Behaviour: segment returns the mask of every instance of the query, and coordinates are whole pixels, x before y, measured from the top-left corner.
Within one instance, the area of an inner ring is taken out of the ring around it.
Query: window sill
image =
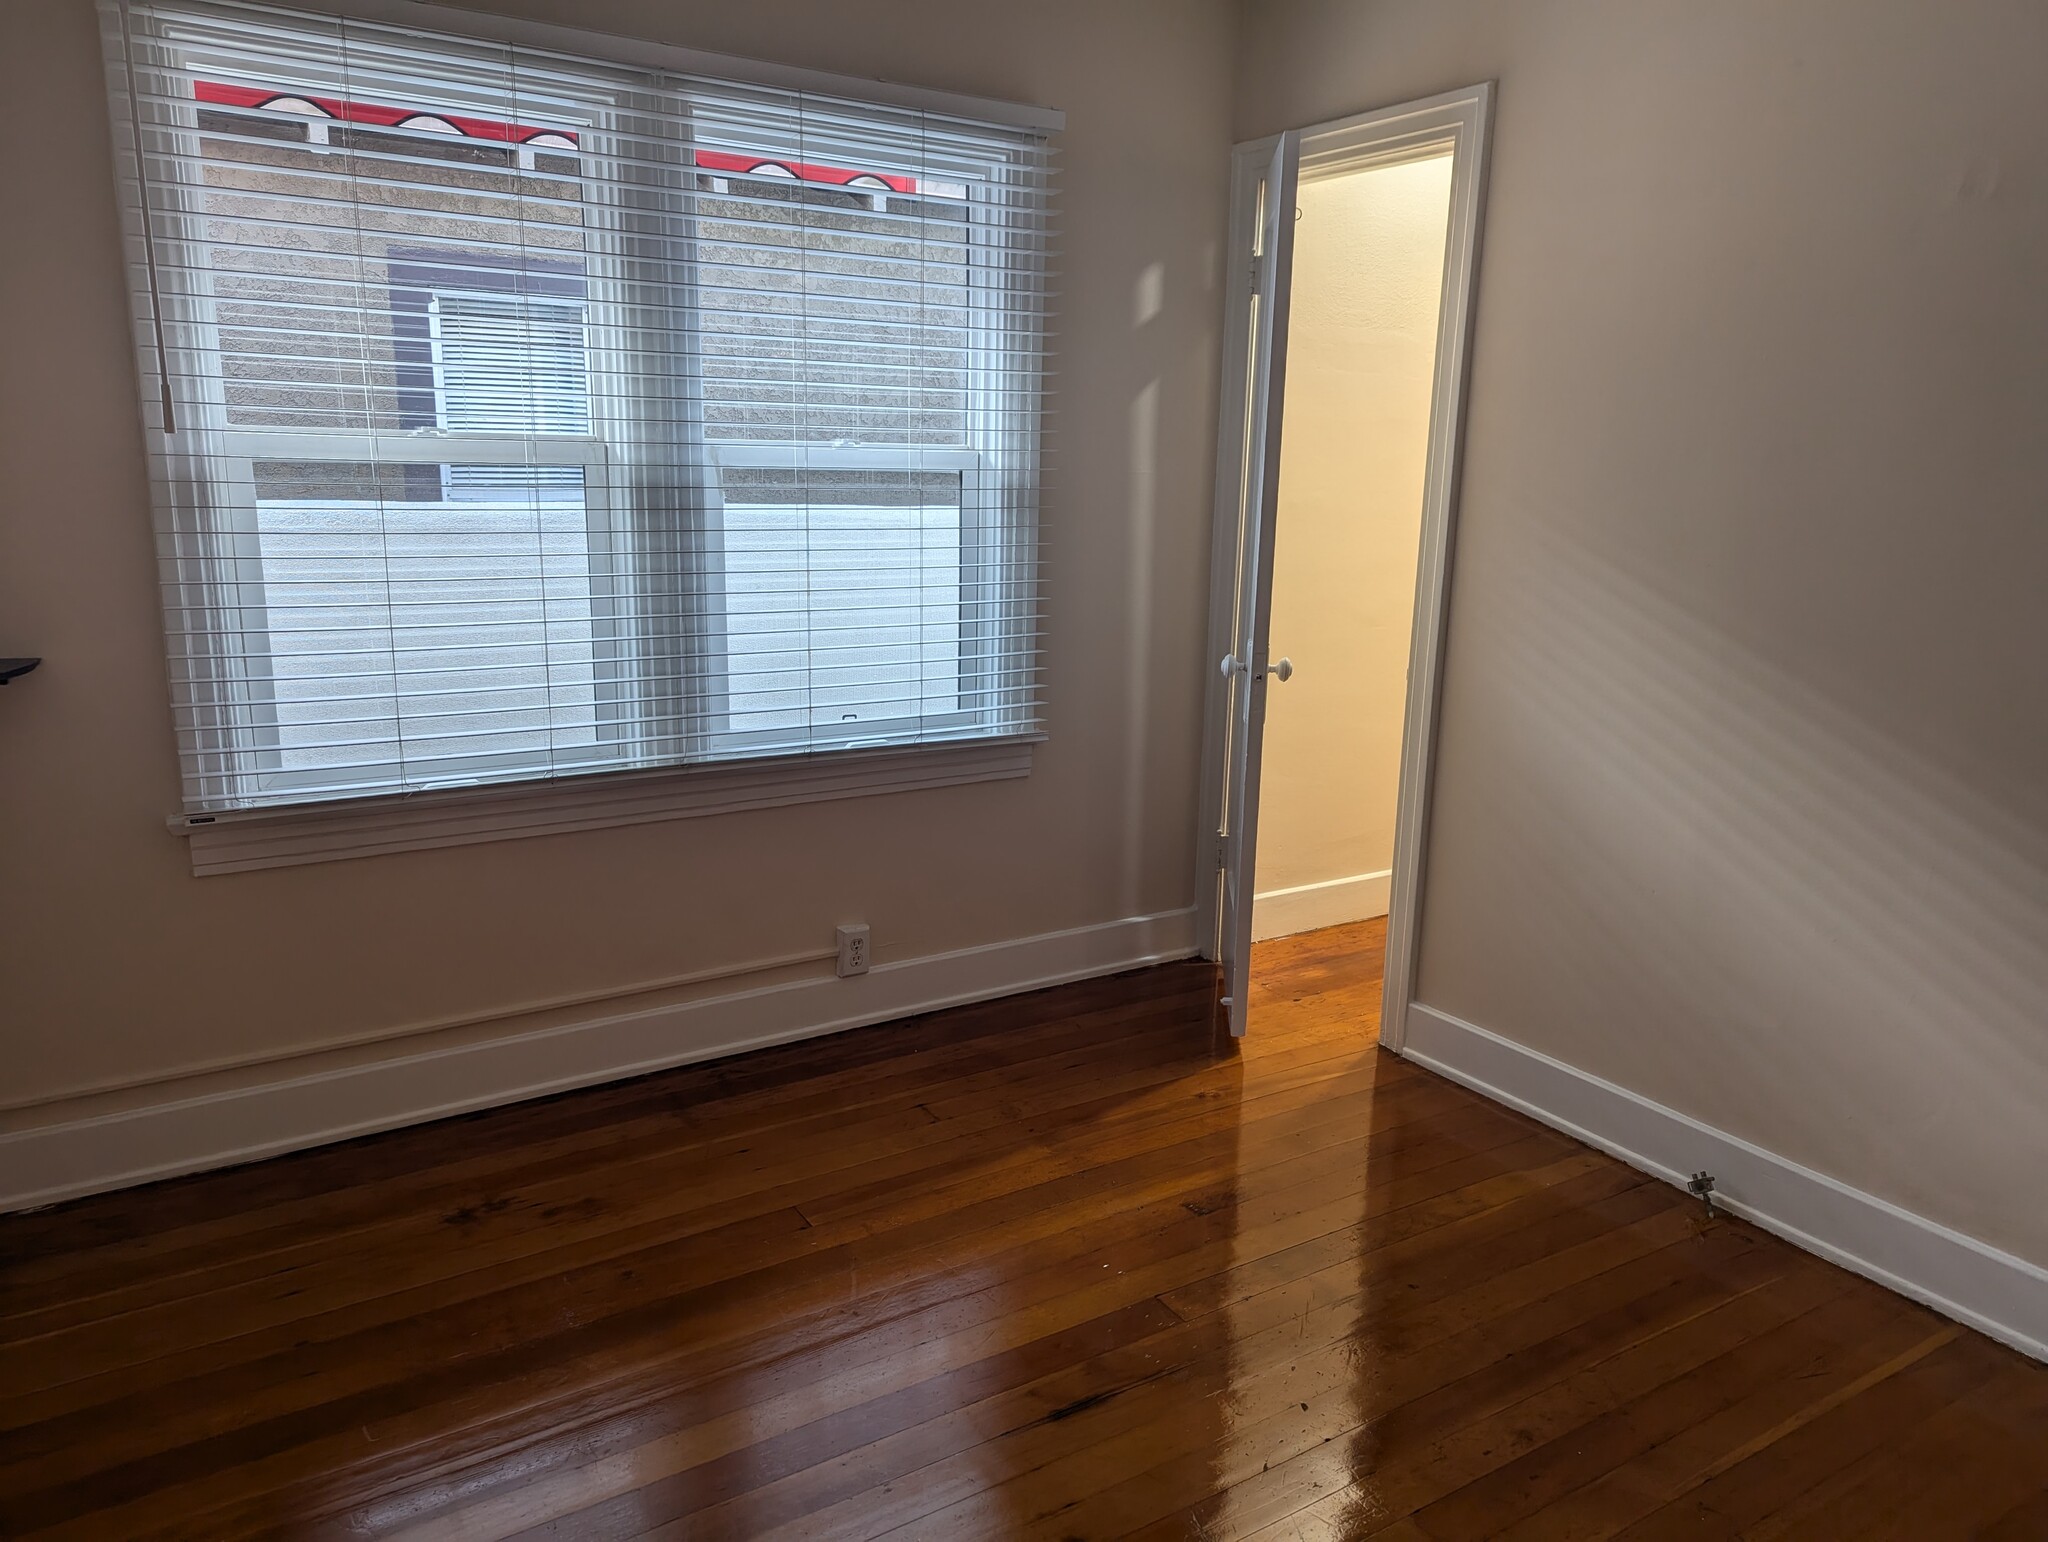
[[[728,812],[1027,776],[1040,733],[999,739],[897,747],[631,772],[221,814],[202,824],[174,815],[169,826],[189,838],[194,875],[201,876],[694,817]]]

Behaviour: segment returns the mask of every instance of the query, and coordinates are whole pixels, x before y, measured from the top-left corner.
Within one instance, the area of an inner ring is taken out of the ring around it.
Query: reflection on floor
[[[1239,1055],[1209,1027],[1210,972],[1187,964],[933,1016],[0,1222],[0,1534],[97,1538],[275,1536],[826,1538],[1641,1538],[2048,1537],[2048,1370],[1800,1252],[1375,1049],[1380,927],[1374,922],[1262,945],[1252,1038]]]

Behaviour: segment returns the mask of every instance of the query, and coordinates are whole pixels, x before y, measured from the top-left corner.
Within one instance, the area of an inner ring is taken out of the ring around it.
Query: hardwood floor
[[[1262,945],[1252,1038],[1239,1054],[1210,1027],[1211,974],[1192,964],[1094,981],[0,1221],[0,1533],[17,1538],[1105,1538],[1416,1539],[2048,1538],[2048,1370],[1538,1126],[1375,1049],[1381,929],[1372,923]]]

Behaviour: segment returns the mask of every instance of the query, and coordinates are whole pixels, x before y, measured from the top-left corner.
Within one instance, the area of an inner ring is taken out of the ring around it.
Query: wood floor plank
[[[1516,1542],[1610,1534],[1666,1496],[1719,1453],[1796,1413],[1807,1396],[1817,1399],[1862,1373],[1930,1342],[1931,1326],[1917,1309],[1870,1292],[1850,1292],[1825,1307],[1766,1331],[1719,1357],[1630,1400],[1417,1512],[1415,1519],[1425,1534],[1447,1541],[1495,1537]],[[1694,1455],[1696,1441],[1706,1446],[1705,1455]]]
[[[27,1539],[332,1537],[487,1542],[509,1537],[980,1538],[1431,1542],[1981,1536],[2007,1542],[2048,1534],[2048,1371],[1531,1122],[1375,1048],[1384,928],[1374,921],[1259,945],[1247,1042],[1219,1033],[1214,970],[1192,963],[1058,987],[0,1221],[0,1535]]]
[[[1171,1439],[1173,1420],[1144,1418],[1148,1409],[1199,1408],[1236,1388],[1235,1379],[1249,1364],[1241,1354],[1229,1361],[1230,1377],[1183,1355],[1138,1358],[1122,1369],[1128,1388],[1116,1378],[1117,1366],[1108,1362],[1094,1369],[1113,1373],[1107,1382],[1074,1381],[1036,1388],[1012,1408],[971,1410],[987,1443],[973,1441],[947,1469],[914,1467],[929,1451],[917,1442],[902,1450],[878,1449],[861,1455],[870,1487],[829,1511],[809,1516],[804,1524],[856,1533],[880,1523],[902,1525],[930,1513],[952,1482],[958,1495],[955,1511],[938,1515],[934,1528],[968,1523],[998,1477],[1010,1492],[1066,1490],[1045,1478],[1046,1467],[1070,1449],[1089,1447],[1135,1429],[1139,1440]],[[1304,1322],[1343,1320],[1328,1310],[1296,1320],[1280,1319],[1266,1335],[1246,1328],[1222,1313],[1194,1324],[1205,1333],[1223,1332],[1226,1355],[1233,1345],[1259,1341],[1282,1356],[1301,1348]],[[1157,1398],[1152,1390],[1154,1358],[1170,1365],[1176,1391],[1206,1392],[1208,1396]],[[1405,1290],[1386,1310],[1404,1315],[1426,1314],[1430,1303]],[[1049,1410],[1075,1409],[1050,1429],[1041,1417]],[[1513,1292],[1503,1292],[1494,1303],[1503,1315],[1512,1311]],[[1354,1298],[1332,1303],[1333,1308],[1358,1314]],[[1356,1335],[1342,1353],[1355,1365]],[[942,1442],[956,1438],[952,1430],[935,1432]],[[1360,1279],[1359,1295],[1371,1288],[1370,1276]],[[1104,1389],[1114,1390],[1114,1401],[1100,1401]],[[834,1476],[835,1487],[849,1487],[844,1479]],[[1496,1343],[1512,1336],[1497,1329]]]
[[[2042,1489],[2023,1499],[2011,1510],[1976,1532],[1976,1542],[2037,1542],[2048,1537],[2048,1489]],[[1969,1523],[1977,1527],[1980,1523],[1972,1517]]]
[[[209,1237],[140,1268],[132,1257],[98,1269],[55,1270],[44,1261],[55,1295],[34,1301],[22,1290],[0,1312],[11,1334],[25,1338],[68,1320],[109,1317],[155,1300],[184,1298],[261,1273],[282,1273],[303,1257],[328,1257],[345,1234],[354,1253],[419,1249],[421,1231],[452,1224],[501,1230],[525,1214],[552,1225],[553,1189],[566,1189],[581,1210],[603,1199],[595,1187],[631,1184],[643,1163],[682,1160],[723,1143],[759,1146],[772,1130],[777,1154],[796,1159],[806,1144],[837,1143],[847,1131],[901,1121],[914,1128],[939,1122],[924,1106],[946,1093],[957,1113],[974,1113],[973,1100],[1010,1102],[1041,1078],[1079,1102],[1092,1090],[1128,1091],[1184,1076],[1202,1056],[1188,1054],[1188,1028],[1197,996],[1179,994],[1157,1003],[1126,1004],[1071,1020],[1075,1042],[1046,1044],[1042,1056],[989,1055],[905,1074],[886,1096],[860,1096],[838,1076],[803,1111],[750,1109],[735,1115],[717,1104],[669,1110],[599,1126],[596,1135],[533,1143],[517,1151],[517,1165],[498,1155],[431,1168],[419,1187],[395,1181],[372,1186],[379,1212],[348,1217],[331,1210],[297,1215],[281,1235],[254,1235],[230,1253]]]
[[[1970,1537],[1985,1515],[1996,1516],[2048,1488],[2048,1381],[2032,1365],[2010,1365],[1928,1419],[1896,1445],[1890,1461],[1861,1461],[1846,1482],[1830,1482],[1756,1529],[1759,1536],[1799,1542],[1889,1530],[1906,1537],[1937,1539]]]
[[[1414,1236],[1423,1237],[1431,1234],[1433,1219],[1437,1212],[1427,1205],[1418,1205],[1411,1209]],[[648,1470],[656,1459],[649,1453],[635,1466],[640,1470]],[[765,1472],[770,1464],[757,1459],[752,1463],[756,1477]],[[1173,1351],[1163,1345],[1148,1346],[1147,1353],[1166,1355]],[[1443,1229],[1451,1229],[1456,1223],[1446,1222]],[[1294,1324],[1294,1331],[1299,1332],[1299,1324]],[[1088,1394],[1075,1394],[1082,1397]]]
[[[1208,1042],[1199,1027],[1212,1014],[1194,1005],[1213,995],[1213,972],[1190,965],[1167,965],[1161,977],[1122,975],[1012,999],[1037,1004],[1037,1013],[1006,1002],[963,1007],[854,1035],[786,1047],[339,1144],[237,1169],[96,1197],[90,1204],[8,1219],[8,1246],[0,1256],[0,1302],[89,1294],[100,1278],[124,1283],[145,1265],[151,1275],[174,1271],[166,1253],[217,1261],[232,1241],[237,1256],[268,1229],[331,1240],[353,1217],[389,1213],[421,1187],[457,1194],[505,1169],[547,1170],[580,1156],[599,1167],[648,1130],[689,1132],[727,1117],[767,1128],[789,1104],[851,1108],[896,1092],[943,1085],[950,1075],[1017,1066],[1068,1045],[1115,1036],[1130,1016],[1172,1012],[1190,1046]]]
[[[1864,1457],[1890,1447],[1933,1414],[1967,1394],[2006,1364],[2005,1357],[1984,1340],[1960,1333],[1928,1355],[1757,1449],[1732,1452],[1727,1465],[1616,1534],[1630,1542],[1672,1542],[1680,1537],[1725,1542],[1746,1536],[1765,1516],[1784,1512],[1792,1503]]]
[[[1023,1191],[1039,1180],[1106,1167],[1127,1156],[1168,1150],[1225,1131],[1256,1161],[1268,1142],[1301,1141],[1310,1130],[1343,1122],[1352,1109],[1341,1096],[1319,1099],[1291,1087],[1235,1104],[1227,1114],[1197,1098],[1191,1107],[1162,1107],[1116,1119],[1095,1111],[1108,1133],[1085,1148],[1018,1135],[1031,1148],[1021,1157],[1007,1151],[1001,1133],[892,1143],[889,1153],[844,1152],[815,1163],[819,1171],[808,1179],[791,1179],[780,1166],[720,1176],[698,1191],[699,1200],[732,1200],[721,1208],[699,1203],[686,1226],[561,1225],[556,1246],[521,1269],[491,1254],[488,1236],[448,1258],[423,1258],[418,1267],[430,1284],[407,1290],[411,1280],[347,1256],[335,1264],[342,1277],[331,1300],[293,1283],[281,1287],[285,1307],[267,1338],[263,1323],[204,1301],[187,1307],[194,1338],[183,1344],[152,1322],[112,1318],[95,1350],[119,1364],[124,1339],[146,1337],[159,1360],[234,1337],[218,1354],[189,1356],[180,1363],[180,1374],[266,1352],[269,1345],[356,1331],[368,1322],[413,1317],[435,1305],[468,1299],[523,1275],[558,1276],[570,1269],[794,1208],[832,1208],[838,1222],[814,1229],[798,1251],[809,1252],[881,1229],[877,1218],[859,1216],[860,1204],[834,1197],[845,1191],[893,1205],[935,1170],[943,1168],[958,1202],[922,1208],[939,1215]],[[30,1392],[90,1378],[94,1365],[62,1340],[32,1339],[14,1343],[9,1382]],[[1326,1084],[1360,1098],[1368,1095],[1378,1069],[1368,1064]],[[1410,1100],[1417,1115],[1444,1105],[1444,1088],[1418,1083]],[[18,1422],[25,1416],[13,1398],[0,1405],[0,1427]],[[29,1401],[28,1413],[47,1419],[61,1398]],[[339,1317],[319,1315],[337,1302],[353,1308]],[[373,1305],[386,1296],[396,1298],[379,1310]]]
[[[1023,1486],[1086,1497],[1038,1517],[1023,1535],[1051,1537],[1069,1529],[1084,1535],[1123,1535],[1187,1507],[1222,1486],[1233,1500],[1224,1511],[1195,1515],[1212,1531],[1246,1512],[1235,1490],[1263,1478],[1267,1502],[1279,1491],[1284,1504],[1284,1483],[1269,1476],[1298,1456],[1323,1454],[1334,1440],[1358,1428],[1362,1407],[1355,1373],[1325,1384],[1294,1363],[1286,1375],[1264,1379],[1233,1366],[1230,1387],[1230,1428],[1217,1440],[1162,1439],[1158,1427],[1140,1430],[1124,1440],[1122,1450],[1091,1448],[1071,1460],[1080,1471],[1068,1471],[1049,1484],[1038,1474]],[[1521,1378],[1556,1377],[1561,1363],[1542,1354],[1515,1356],[1511,1364],[1516,1309],[1510,1307],[1495,1323],[1491,1342],[1390,1357],[1377,1390],[1383,1400],[1399,1385],[1441,1387],[1454,1354],[1476,1349],[1483,1366]],[[1318,1462],[1291,1476],[1315,1487]],[[1356,1332],[1344,1347],[1347,1370],[1356,1353]],[[1572,1336],[1548,1350],[1565,1349],[1568,1363]]]
[[[1173,1283],[1212,1267],[1203,1260],[1215,1246],[1161,1258],[1148,1271],[1139,1267],[1147,1252],[1156,1249],[1163,1237],[1138,1237],[1121,1249],[1097,1255],[1066,1276],[1067,1284],[1093,1278],[1097,1268],[1111,1277],[1110,1287],[1127,1300],[1136,1287],[1155,1288],[1160,1283]],[[367,1393],[368,1400],[343,1400],[330,1413],[340,1429],[335,1441],[345,1448],[352,1444],[358,1426],[376,1431],[379,1450],[408,1438],[408,1431],[391,1428],[377,1417],[375,1402],[381,1395],[407,1411],[433,1406],[427,1378],[416,1378],[389,1394]],[[1270,1245],[1284,1245],[1295,1238],[1327,1229],[1331,1218],[1311,1213],[1282,1218],[1270,1231]],[[1468,1164],[1444,1166],[1446,1177],[1430,1181],[1426,1173],[1382,1180],[1411,1196],[1421,1193],[1419,1182],[1427,1179],[1438,1187],[1473,1169]],[[1227,1235],[1228,1217],[1206,1217],[1200,1230],[1177,1226],[1184,1242]],[[242,1466],[232,1475],[234,1483],[255,1484],[263,1463],[245,1447]],[[204,1472],[210,1463],[206,1452],[187,1446],[175,1454],[183,1469]],[[579,1366],[594,1353],[602,1356],[605,1345],[580,1341]],[[989,1305],[1015,1307],[1016,1289],[1005,1287]],[[645,1349],[636,1341],[628,1340],[623,1351],[629,1362],[645,1357]],[[548,1345],[537,1343],[527,1346],[527,1357],[549,1361]],[[735,1303],[737,1311],[750,1320],[757,1313],[755,1303],[744,1298]],[[197,1490],[205,1480],[193,1479],[182,1485],[189,1493]],[[1355,1214],[1355,1206],[1344,1206],[1338,1215]],[[1018,1284],[1029,1284],[1029,1277],[1011,1277]],[[556,1399],[552,1412],[560,1417],[560,1402]],[[617,1400],[616,1387],[608,1389],[610,1400]],[[1182,1222],[1194,1219],[1183,1213]]]
[[[1347,1499],[1366,1503],[1373,1521],[1364,1532],[1406,1516],[1508,1463],[1523,1451],[1576,1429],[1608,1410],[1817,1307],[1848,1284],[1801,1260],[1778,1255],[1764,1278],[1735,1277],[1697,1296],[1680,1289],[1676,1315],[1653,1309],[1646,1320],[1626,1310],[1580,1345],[1567,1333],[1562,1363],[1534,1354],[1491,1363],[1383,1403],[1367,1402],[1341,1460],[1372,1475],[1330,1496],[1339,1510]],[[1317,1443],[1272,1464],[1300,1461],[1319,1471],[1328,1456]]]
[[[473,1171],[460,1191],[437,1193],[395,1217],[401,1222],[464,1226],[473,1238],[484,1232],[501,1233],[527,1216],[544,1226],[560,1221],[548,1208],[579,1201],[586,1210],[613,1191],[660,1180],[683,1181],[713,1171],[728,1189],[743,1185],[771,1159],[786,1169],[811,1172],[831,1170],[817,1155],[827,1151],[840,1166],[851,1165],[895,1137],[896,1144],[916,1144],[938,1120],[921,1106],[931,1094],[927,1083],[875,1104],[778,1123],[772,1140],[744,1123],[734,1131],[707,1117],[663,1118],[649,1126],[633,1120],[612,1128],[616,1147],[572,1161],[559,1149],[534,1152],[523,1170],[495,1174],[491,1187],[475,1186]],[[1095,1031],[1113,1034],[1113,1042],[1062,1052],[1043,1070],[1038,1060],[1003,1064],[987,1086],[985,1108],[1036,1074],[1056,1081],[1075,1103],[1138,1091],[1191,1069],[1175,1042],[1186,1040],[1189,1020],[1185,1001],[1156,1010],[1126,1007],[1090,1019]],[[155,1260],[145,1283],[159,1293],[186,1299],[217,1282],[179,1271],[177,1260]],[[138,1303],[94,1295],[83,1282],[71,1282],[71,1297],[40,1309],[112,1317]],[[954,1136],[1024,1118],[991,1106],[979,1123],[964,1119],[948,1127]],[[24,1340],[46,1330],[45,1322],[24,1312],[8,1321],[10,1335]],[[378,1239],[369,1225],[352,1231],[352,1255],[377,1251]],[[250,1247],[234,1257],[267,1257],[283,1268],[291,1258]],[[331,1248],[339,1227],[303,1246]],[[399,1237],[399,1245],[419,1251],[417,1234]],[[940,1085],[970,1090],[975,1076]],[[763,1147],[770,1155],[751,1162],[738,1160]],[[700,1207],[713,1196],[696,1196]],[[874,1146],[861,1143],[872,1132]]]
[[[342,1365],[353,1370],[359,1360],[370,1360],[365,1356],[351,1356],[348,1353],[348,1346],[345,1342],[344,1345],[338,1345],[338,1353],[342,1358]],[[352,1422],[360,1412],[353,1403],[344,1403],[350,1417],[350,1429],[355,1426]],[[187,1450],[182,1455],[182,1459],[187,1466],[197,1466],[196,1454]],[[742,1300],[739,1303],[739,1308],[746,1313],[752,1313],[754,1306],[750,1300]],[[418,1401],[418,1386],[412,1386],[412,1388],[408,1388],[408,1403],[412,1403],[412,1401]],[[331,1375],[328,1381],[328,1390],[334,1390],[334,1383]],[[233,1401],[233,1399],[219,1399],[219,1397],[214,1398],[215,1403],[221,1403],[221,1401]],[[258,1372],[262,1372],[262,1366],[257,1366],[251,1370]],[[166,1417],[170,1417],[171,1409],[167,1409],[163,1412]],[[1517,1127],[1509,1122],[1506,1127],[1510,1130]],[[303,1355],[299,1359],[303,1365]],[[586,1354],[588,1354],[588,1347],[586,1347]],[[701,1324],[703,1319],[698,1319]]]
[[[1294,1215],[1314,1228],[1350,1214],[1350,1206],[1330,1210],[1327,1205],[1360,1188],[1362,1172],[1337,1172],[1288,1184],[1263,1204],[1250,1195],[1240,1200],[1234,1220],[1211,1202],[1183,1206],[1175,1226],[1140,1237],[1151,1258],[1120,1245],[1106,1246],[1075,1261],[1064,1277],[1078,1289],[1047,1299],[1045,1281],[1059,1281],[1061,1274],[1042,1268],[1011,1276],[1002,1290],[1002,1314],[995,1322],[976,1322],[971,1328],[891,1356],[888,1370],[929,1361],[932,1351],[955,1340],[986,1350],[997,1336],[1031,1324],[1046,1325],[1048,1313],[1074,1315],[1084,1301],[1098,1305],[1150,1295],[1159,1265],[1190,1255],[1192,1243],[1234,1234],[1248,1240],[1241,1246],[1255,1252],[1264,1226]],[[1411,1226],[1419,1233],[1501,1205],[1534,1186],[1562,1181],[1584,1170],[1578,1161],[1565,1161],[1529,1174],[1480,1179],[1432,1200],[1416,1200],[1412,1184],[1403,1197],[1412,1200],[1398,1222],[1389,1223],[1385,1234],[1391,1239],[1394,1225]],[[1440,1169],[1446,1183],[1475,1170],[1462,1161]],[[1391,1202],[1395,1191],[1388,1187],[1363,1196],[1363,1204],[1374,1209],[1383,1197]],[[1168,1240],[1177,1231],[1191,1244],[1175,1253]],[[816,1387],[803,1389],[815,1414]],[[759,1379],[756,1371],[738,1379],[751,1383]],[[872,1335],[861,1335],[855,1342],[866,1345]],[[761,1412],[758,1402],[746,1411],[751,1415]],[[1307,1199],[1322,1199],[1323,1205],[1305,1204]]]
[[[1355,1531],[1361,1522],[1357,1504],[1346,1500],[1361,1442],[1378,1448],[1390,1415],[1465,1377],[1468,1408],[1506,1405],[1605,1357],[1620,1335],[1641,1336],[1683,1321],[1733,1293],[1781,1275],[1788,1261],[1738,1235],[1725,1233],[1687,1238],[1610,1265],[1605,1256],[1587,1256],[1583,1275],[1531,1300],[1535,1279],[1476,1281],[1462,1292],[1461,1310],[1441,1314],[1441,1321],[1462,1327],[1418,1340],[1407,1351],[1388,1351],[1353,1396],[1350,1417],[1320,1431],[1321,1443],[1303,1443],[1298,1451],[1265,1449],[1258,1474],[1230,1484],[1212,1480],[1204,1496],[1132,1534],[1157,1542],[1188,1535],[1235,1536],[1259,1533],[1298,1515],[1312,1534],[1319,1525]],[[1158,1476],[1145,1473],[1136,1481],[1157,1486]]]

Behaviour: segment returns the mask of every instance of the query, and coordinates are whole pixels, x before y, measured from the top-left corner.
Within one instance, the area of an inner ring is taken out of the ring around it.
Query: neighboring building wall
[[[1273,655],[1290,657],[1296,675],[1269,688],[1257,859],[1256,936],[1276,936],[1387,912],[1414,588],[1450,193],[1451,158],[1440,157],[1302,184],[1298,201],[1271,638]]]
[[[1238,133],[1244,138],[1491,79],[1498,85],[1421,935],[1420,1000],[2024,1259],[2048,1264],[2048,682],[2048,283],[2048,8],[1993,0],[1736,0],[1705,6],[1615,0],[1263,0],[1246,8]]]
[[[197,112],[206,183],[194,193],[194,256],[204,261],[218,330],[226,426],[293,430],[402,432],[434,424],[433,376],[426,336],[426,292],[417,294],[417,336],[395,335],[412,287],[400,282],[407,257],[427,242],[453,262],[485,262],[507,246],[506,227],[516,228],[521,245],[553,256],[564,273],[581,274],[585,244],[573,156],[544,155],[553,172],[514,169],[511,147],[321,123],[322,146],[307,144],[308,124],[274,113],[203,108]],[[374,192],[346,231],[333,207],[339,178],[351,175]],[[448,245],[467,240],[479,243],[473,254]],[[297,486],[277,496],[307,495]],[[375,187],[378,178],[406,185]],[[258,496],[271,495],[259,475]]]

